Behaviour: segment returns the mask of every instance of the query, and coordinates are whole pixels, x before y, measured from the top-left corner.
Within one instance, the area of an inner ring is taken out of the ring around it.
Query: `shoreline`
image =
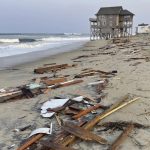
[[[27,53],[10,56],[2,57],[0,59],[0,70],[3,70],[20,66],[21,65],[30,63],[42,60],[55,55],[59,55],[59,54],[71,51],[74,51],[82,47],[84,47],[85,44],[89,42],[90,41],[79,41],[81,42],[77,42],[69,44],[59,47],[49,49],[45,50],[35,51]],[[35,56],[36,54],[36,58]]]

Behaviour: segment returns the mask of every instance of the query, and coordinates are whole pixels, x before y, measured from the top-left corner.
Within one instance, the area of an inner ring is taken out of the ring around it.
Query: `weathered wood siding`
[[[98,26],[101,28],[115,28],[119,23],[119,15],[101,15],[97,17],[98,21]]]

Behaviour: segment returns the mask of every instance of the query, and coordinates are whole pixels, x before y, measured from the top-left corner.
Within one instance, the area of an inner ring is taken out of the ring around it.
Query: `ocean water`
[[[64,33],[60,34],[0,34],[0,59],[3,58],[13,56],[19,56],[24,54],[28,54],[32,52],[44,52],[48,50],[49,50],[49,55],[52,51],[52,54],[60,53],[61,52],[61,48],[63,48],[62,52],[63,50],[64,52],[66,47],[66,51],[68,46],[75,45],[73,46],[80,44],[80,45],[88,41],[89,39],[89,35],[83,34]]]

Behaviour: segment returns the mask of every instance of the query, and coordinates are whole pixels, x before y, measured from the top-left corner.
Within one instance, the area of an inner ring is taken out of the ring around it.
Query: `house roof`
[[[120,15],[135,15],[133,13],[125,9],[126,10],[121,10],[120,13]]]
[[[135,15],[133,13],[125,9],[124,11],[122,7],[123,6],[117,6],[115,7],[104,7],[100,8],[97,14],[95,15]]]
[[[148,26],[150,24],[141,23],[143,24],[138,24],[138,26]]]
[[[121,10],[123,10],[122,6],[117,6],[115,7],[104,7],[100,8],[97,14],[95,15],[119,15]]]
[[[89,21],[92,22],[97,22],[97,19],[95,18],[89,18]]]

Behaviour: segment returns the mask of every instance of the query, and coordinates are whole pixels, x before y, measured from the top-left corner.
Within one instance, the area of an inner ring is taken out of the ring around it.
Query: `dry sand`
[[[51,76],[51,74],[49,73],[41,75],[37,75],[33,73],[34,68],[36,68],[45,64],[55,63],[60,64],[64,63],[73,64],[75,63],[79,65],[75,68],[71,68],[63,70],[57,73],[57,75],[70,75],[68,79],[72,79],[74,75],[80,73],[82,69],[90,68],[98,70],[109,71],[116,70],[118,71],[117,76],[109,79],[109,84],[103,93],[107,93],[107,97],[102,100],[102,104],[109,105],[114,103],[123,96],[129,93],[134,96],[141,97],[140,100],[122,109],[106,118],[101,122],[114,121],[132,121],[143,124],[148,125],[150,124],[150,113],[145,115],[139,115],[150,111],[150,65],[150,61],[141,60],[125,61],[129,58],[134,57],[142,57],[149,56],[150,44],[147,46],[141,46],[130,48],[119,49],[118,45],[113,48],[105,50],[99,48],[104,46],[110,43],[110,41],[93,41],[89,42],[83,47],[77,50],[56,55],[32,63],[28,63],[20,66],[17,66],[12,69],[0,71],[0,88],[11,87],[15,87],[24,84],[29,83],[31,79],[41,76]],[[36,97],[37,98],[19,100],[12,102],[0,103],[0,150],[7,150],[10,145],[15,144],[15,147],[11,149],[16,149],[22,140],[26,139],[29,135],[31,131],[37,128],[43,127],[51,122],[55,120],[55,118],[51,119],[45,119],[40,116],[40,108],[42,103],[46,101],[54,96],[63,95],[68,95],[71,93],[77,93],[78,91],[89,94],[94,98],[98,97],[98,94],[94,92],[91,88],[87,86],[87,83],[101,79],[97,74],[96,76],[86,77],[83,78],[84,82],[83,83],[63,88],[56,89],[52,91],[47,94],[43,94]],[[125,141],[120,150],[125,150],[129,149],[136,150],[148,150],[150,146],[150,130],[146,129],[135,129],[132,133],[130,137]],[[74,148],[82,150],[97,150],[101,149],[104,150],[109,148],[93,142],[78,142],[74,146]],[[115,140],[120,133],[119,131],[114,131],[113,133],[105,132],[100,133],[96,132],[98,128],[95,128],[95,132],[99,135],[101,135],[107,139],[111,143]],[[141,36],[139,37],[133,37],[130,44],[136,42],[149,43],[150,39],[146,36]],[[22,132],[13,132],[13,129],[21,127],[28,124],[32,124],[32,128]],[[82,55],[89,55],[90,57],[78,59],[79,62],[73,62],[72,59]],[[114,56],[110,54],[106,55],[98,54],[101,52],[115,52]],[[94,54],[92,58],[90,54]],[[58,127],[56,125],[55,129]]]

